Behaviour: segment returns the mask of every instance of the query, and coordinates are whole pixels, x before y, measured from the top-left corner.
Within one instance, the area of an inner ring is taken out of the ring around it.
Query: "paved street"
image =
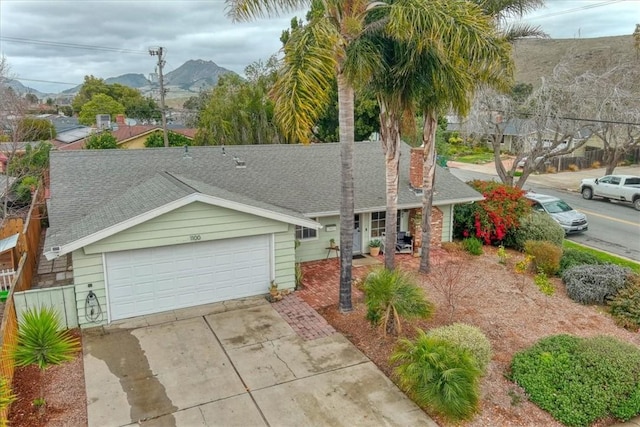
[[[589,222],[589,231],[568,236],[569,240],[640,262],[640,212],[635,210],[631,204],[608,202],[601,200],[584,200],[578,192],[580,181],[585,178],[601,177],[606,173],[604,168],[599,169],[590,169],[574,172],[565,172],[553,174],[530,175],[524,186],[525,190],[535,191],[539,193],[552,195],[563,199],[573,207],[587,215]],[[465,181],[476,179],[488,180],[493,179],[498,180],[494,164],[475,165],[451,161],[447,163],[452,174]],[[619,174],[640,175],[640,165],[617,167],[614,173]]]

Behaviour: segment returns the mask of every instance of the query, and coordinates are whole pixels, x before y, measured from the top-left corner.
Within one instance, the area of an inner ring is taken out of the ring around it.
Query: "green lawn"
[[[565,239],[563,242],[563,247],[575,249],[590,253],[596,257],[603,262],[619,265],[625,267],[632,269],[636,273],[640,274],[640,263],[639,263],[623,258],[604,252],[581,245]]]
[[[453,160],[464,163],[478,164],[482,164],[494,161],[493,152],[479,152],[481,153],[476,153],[460,156],[455,156]]]

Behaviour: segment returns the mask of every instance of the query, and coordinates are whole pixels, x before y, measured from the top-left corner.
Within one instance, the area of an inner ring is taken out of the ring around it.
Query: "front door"
[[[361,233],[360,218],[360,214],[356,214],[354,217],[354,222],[353,245],[353,253],[358,254],[362,253],[362,240]]]

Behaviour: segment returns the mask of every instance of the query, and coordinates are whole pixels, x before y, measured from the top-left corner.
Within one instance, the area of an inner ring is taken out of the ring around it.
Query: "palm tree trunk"
[[[399,148],[400,144],[399,117],[392,111],[384,100],[379,99],[380,113],[380,126],[382,145],[385,156],[386,200],[385,233],[385,249],[384,253],[385,267],[390,270],[395,269],[395,249],[397,237],[397,232],[396,228],[397,220],[398,187],[399,183],[399,165],[400,155]]]
[[[339,130],[341,162],[341,195],[340,218],[340,275],[339,298],[339,309],[342,313],[352,311],[352,295],[351,291],[354,221],[354,190],[353,167],[354,135],[354,92],[343,73],[338,72],[337,77],[339,112]]]
[[[424,114],[423,139],[424,154],[423,171],[423,196],[422,200],[423,204],[422,217],[422,251],[419,271],[425,273],[430,273],[430,252],[431,230],[431,216],[433,193],[433,188],[435,173],[435,162],[436,158],[435,145],[435,134],[437,126],[437,113],[432,110],[426,110]]]

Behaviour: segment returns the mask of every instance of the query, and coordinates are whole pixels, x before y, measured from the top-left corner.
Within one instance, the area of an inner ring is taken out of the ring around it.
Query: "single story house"
[[[52,152],[50,160],[50,197],[48,209],[50,227],[47,231],[43,254],[50,260],[71,254],[78,318],[80,326],[91,326],[121,319],[225,300],[267,293],[269,285],[274,280],[282,290],[295,287],[295,266],[297,262],[325,259],[337,253],[328,249],[331,239],[339,240],[340,180],[340,145],[331,144],[292,145],[217,146],[136,150],[85,150]],[[385,224],[385,180],[384,157],[379,142],[357,142],[354,153],[355,205],[354,253],[367,253],[370,239],[382,236]],[[398,230],[418,237],[422,174],[422,151],[402,144],[398,199]],[[436,175],[433,216],[434,243],[451,240],[453,205],[482,200],[481,195],[446,170],[438,167]],[[97,320],[92,315],[98,308],[106,315]]]

